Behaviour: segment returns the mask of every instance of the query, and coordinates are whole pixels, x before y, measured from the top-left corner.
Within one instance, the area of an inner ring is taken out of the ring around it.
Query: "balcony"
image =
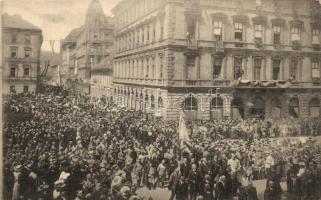
[[[215,47],[216,53],[224,53],[224,42],[222,40],[218,40],[216,41],[215,42]]]
[[[140,78],[121,78],[117,77],[119,78],[114,78],[113,82],[116,83],[125,84],[142,85],[159,86],[166,86],[168,82],[168,80],[164,79],[156,79],[158,78],[153,79],[149,78],[150,79],[144,78],[146,79]]]
[[[230,83],[231,88],[232,87],[239,88],[281,88],[285,89],[290,88],[310,88],[319,87],[320,85],[320,81],[298,81],[278,80],[235,80]]]
[[[295,50],[301,50],[302,46],[300,41],[292,41],[292,49]]]
[[[229,86],[230,81],[228,80],[211,80],[205,79],[207,80],[201,79],[183,79],[179,80],[173,80],[171,86],[178,87],[211,87],[216,86],[225,87]]]
[[[193,37],[193,39],[189,39],[186,41],[186,45],[187,49],[192,51],[197,50],[198,50],[198,46],[197,39],[196,41]]]

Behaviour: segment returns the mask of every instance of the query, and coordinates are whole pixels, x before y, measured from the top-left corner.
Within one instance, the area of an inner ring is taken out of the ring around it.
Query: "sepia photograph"
[[[321,0],[0,0],[1,49],[0,68],[1,101],[0,178],[0,199],[7,200],[321,200]]]

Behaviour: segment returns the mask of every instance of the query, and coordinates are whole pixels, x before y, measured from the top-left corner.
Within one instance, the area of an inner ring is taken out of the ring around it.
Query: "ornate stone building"
[[[277,118],[284,117],[320,117],[320,109],[321,87],[320,83],[321,43],[321,11],[320,4],[314,0],[229,0],[225,1],[213,0],[139,0],[134,2],[129,0],[122,0],[112,11],[115,16],[115,25],[114,90],[116,101],[132,109],[140,109],[160,115],[167,119],[177,119],[182,109],[190,119],[269,117]]]
[[[41,47],[43,40],[42,34],[42,30],[26,21],[17,15],[12,16],[5,13],[2,17],[2,72],[3,84],[2,88],[3,94],[7,94],[11,92],[22,92],[26,91],[31,92],[36,92],[39,81],[40,76],[40,55]]]
[[[61,66],[62,79],[67,85],[76,80],[80,92],[85,92],[89,93],[90,88],[91,70],[94,66],[110,54],[109,49],[113,42],[112,38],[113,34],[113,27],[111,18],[105,15],[99,0],[92,0],[88,8],[84,25],[71,31],[69,35],[63,40],[61,42],[62,68]]]

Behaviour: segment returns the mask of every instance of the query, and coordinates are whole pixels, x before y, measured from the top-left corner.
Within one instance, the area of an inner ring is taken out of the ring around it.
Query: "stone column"
[[[266,80],[272,80],[273,78],[273,71],[272,60],[271,56],[267,56],[266,59]]]
[[[250,56],[248,58],[248,66],[247,71],[248,71],[247,75],[247,79],[249,80],[253,80],[254,76],[253,78],[254,73],[253,66],[253,58],[254,57]]]
[[[286,80],[289,78],[289,72],[290,74],[289,68],[289,64],[290,64],[288,56],[287,58],[286,56],[283,60],[282,64],[283,70],[283,79]]]
[[[247,79],[248,75],[247,77],[248,72],[248,68],[247,64],[248,66],[248,61],[249,57],[247,56],[245,56],[242,61],[244,75],[243,73],[243,79]]]
[[[229,55],[225,58],[227,59],[226,64],[227,68],[226,66],[226,76],[225,76],[227,80],[232,80],[234,79],[233,72],[233,56],[231,55]]]
[[[227,56],[225,56],[224,58],[223,56],[222,65],[221,76],[224,81],[226,78],[226,76],[227,66],[228,68],[227,63]],[[213,63],[212,64],[213,66]]]
[[[262,63],[263,66],[261,67],[263,68],[262,73],[262,79],[260,80],[266,80],[267,78],[267,72],[266,74],[267,66],[267,58],[265,58],[267,57],[263,58]]]

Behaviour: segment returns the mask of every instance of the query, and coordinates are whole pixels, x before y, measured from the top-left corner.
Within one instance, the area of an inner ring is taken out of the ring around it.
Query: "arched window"
[[[213,119],[222,118],[223,116],[223,99],[220,97],[214,97],[211,101],[210,108],[211,110],[210,115],[211,119]]]
[[[277,98],[275,98],[271,100],[271,117],[274,118],[280,118],[281,116],[281,101]]]
[[[319,118],[320,116],[320,99],[319,99],[316,97],[314,97],[314,99],[313,97],[309,103],[309,116],[315,118]]]
[[[249,103],[251,117],[256,118],[264,118],[265,114],[265,101],[260,97],[255,97],[251,103],[250,101],[250,105]]]
[[[183,103],[184,110],[189,111],[194,111],[198,110],[198,108],[197,99],[191,95],[192,96],[190,96],[184,100],[184,105]]]
[[[231,114],[233,119],[237,119],[244,118],[244,104],[242,99],[237,97],[233,99],[231,103]]]
[[[300,110],[299,101],[298,97],[292,97],[294,98],[290,99],[289,104],[289,115],[295,118],[298,118],[300,115]]]
[[[196,120],[197,118],[198,103],[196,98],[193,96],[191,95],[185,99],[183,103],[183,109],[185,113],[186,119],[189,120]]]
[[[221,97],[216,97],[212,99],[211,104],[211,110],[215,110],[223,108],[223,101]]]

